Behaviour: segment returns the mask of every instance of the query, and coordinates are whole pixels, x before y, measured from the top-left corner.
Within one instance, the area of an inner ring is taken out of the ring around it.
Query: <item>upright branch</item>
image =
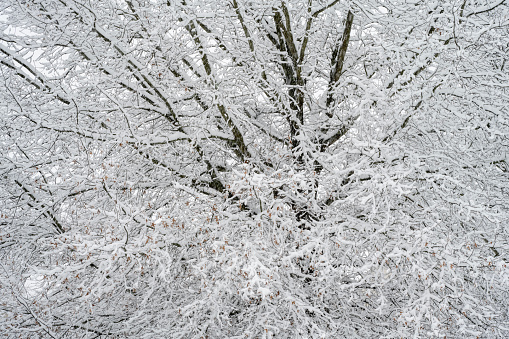
[[[216,105],[223,119],[231,129],[233,135],[235,148],[233,150],[242,162],[244,162],[250,159],[251,155],[245,142],[243,134],[234,119],[223,104],[218,102]],[[214,75],[213,75],[211,62],[198,34],[194,19],[186,25],[186,29],[191,36],[201,56],[202,63],[211,86],[215,86]]]
[[[328,88],[328,93],[326,101],[326,105],[327,109],[326,113],[329,118],[333,117],[334,113],[333,111],[336,103],[335,100],[334,91],[341,76],[348,47],[350,38],[351,30],[353,22],[354,16],[352,12],[348,11],[344,29],[341,41],[341,45],[337,44],[333,50],[331,60],[331,67],[329,83]]]

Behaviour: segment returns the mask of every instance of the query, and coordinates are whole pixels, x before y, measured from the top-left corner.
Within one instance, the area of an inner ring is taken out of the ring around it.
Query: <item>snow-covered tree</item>
[[[0,12],[0,332],[10,337],[92,338],[96,337],[179,338],[294,338],[509,337],[508,227],[509,223],[509,68],[509,6],[506,0],[305,0],[166,0],[2,0]]]

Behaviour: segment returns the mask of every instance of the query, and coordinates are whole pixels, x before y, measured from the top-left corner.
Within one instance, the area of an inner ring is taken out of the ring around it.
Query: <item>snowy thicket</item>
[[[272,338],[407,338],[414,337],[501,338],[509,336],[508,230],[509,226],[509,6],[506,0],[279,0],[1,0],[0,13],[0,333],[13,338]]]

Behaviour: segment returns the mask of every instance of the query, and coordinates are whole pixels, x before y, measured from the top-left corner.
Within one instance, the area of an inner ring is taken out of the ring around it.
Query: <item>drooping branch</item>
[[[72,102],[69,99],[65,98],[65,94],[59,92],[47,81],[45,76],[39,72],[28,62],[14,51],[11,50],[1,44],[0,45],[0,52],[7,56],[7,59],[0,58],[0,64],[4,65],[10,69],[15,71],[16,75],[34,87],[39,90],[44,90],[48,92],[53,94],[58,100],[67,105],[68,105]],[[14,61],[21,66],[22,69],[30,74],[27,74],[21,70],[12,62],[8,60],[9,59]],[[33,79],[30,77],[33,76]]]
[[[31,198],[33,202],[37,203],[43,211],[42,210],[42,215],[46,217],[51,220],[51,222],[54,226],[57,231],[57,232],[61,234],[65,232],[64,228],[63,227],[59,221],[55,216],[53,213],[51,213],[46,205],[38,201],[38,200],[30,190],[23,185],[20,181],[16,180],[13,181]],[[37,207],[30,204],[29,205],[29,206],[33,207]]]

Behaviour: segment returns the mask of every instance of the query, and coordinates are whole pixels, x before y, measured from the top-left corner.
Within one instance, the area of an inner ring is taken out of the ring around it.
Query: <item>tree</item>
[[[226,1],[94,0],[4,0],[1,5],[0,54],[1,73],[0,194],[1,331],[12,337],[169,337],[173,338],[344,337],[507,337],[509,184],[507,159],[509,127],[508,105],[508,8],[506,0],[420,1],[392,0]]]

